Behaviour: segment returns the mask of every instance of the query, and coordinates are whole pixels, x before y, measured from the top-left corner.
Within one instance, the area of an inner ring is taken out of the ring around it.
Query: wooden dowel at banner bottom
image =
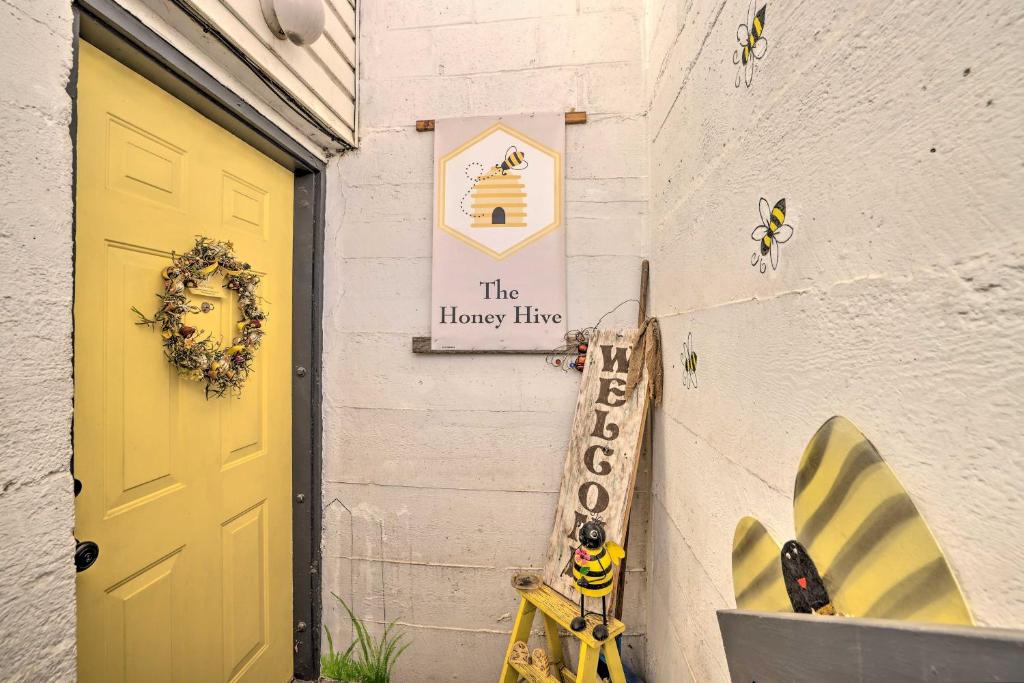
[[[507,354],[530,355],[552,355],[553,349],[521,349],[513,350],[489,349],[475,350],[471,349],[451,350],[436,350],[432,349],[432,341],[431,337],[416,336],[412,338],[412,352],[422,354]],[[576,340],[575,336],[567,335],[565,339],[567,345],[575,344]]]

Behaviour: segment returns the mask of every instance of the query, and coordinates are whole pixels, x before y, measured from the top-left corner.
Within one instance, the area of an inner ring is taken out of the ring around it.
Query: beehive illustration
[[[472,212],[473,220],[471,228],[526,228],[526,193],[521,174],[508,173],[504,174],[494,170],[478,180],[472,188]]]

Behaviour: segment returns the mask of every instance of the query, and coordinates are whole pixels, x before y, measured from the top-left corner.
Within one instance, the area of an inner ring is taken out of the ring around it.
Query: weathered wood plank
[[[624,544],[627,529],[648,406],[646,373],[642,378],[634,395],[627,399],[624,394],[629,357],[638,335],[638,329],[616,330],[601,330],[590,342],[563,473],[554,526],[549,540],[543,577],[546,584],[565,596],[574,597],[573,582],[565,572],[574,547],[578,545],[577,528],[592,515],[604,520],[608,540]],[[613,603],[616,594],[610,596]]]

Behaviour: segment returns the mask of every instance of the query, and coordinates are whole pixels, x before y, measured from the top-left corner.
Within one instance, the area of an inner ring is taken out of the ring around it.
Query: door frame
[[[293,224],[292,424],[293,608],[294,672],[296,679],[315,680],[319,675],[321,615],[322,427],[322,331],[326,164],[253,107],[113,0],[74,0],[74,62],[67,90],[73,102],[70,130],[73,147],[73,198],[77,167],[77,88],[79,40],[83,38],[295,173]],[[352,148],[339,139],[339,146]]]

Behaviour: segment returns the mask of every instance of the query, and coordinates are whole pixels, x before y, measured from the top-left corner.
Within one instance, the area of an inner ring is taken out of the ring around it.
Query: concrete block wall
[[[72,148],[70,131],[71,101],[66,89],[72,66],[72,15],[70,3],[15,2],[0,4],[0,36],[4,45],[0,76],[0,130],[4,131],[5,152],[0,161],[0,366],[0,537],[4,541],[0,572],[0,679],[7,681],[73,680],[75,667],[75,588],[72,479],[70,474],[72,395]]]
[[[796,467],[809,437],[833,413],[848,416],[869,436],[907,488],[950,559],[979,625],[1024,627],[1024,584],[1020,581],[1024,532],[1024,434],[1019,427],[1024,395],[1021,335],[1024,330],[1024,239],[1015,219],[1023,177],[1024,69],[1008,36],[1024,27],[1019,5],[1008,0],[944,3],[941,9],[924,2],[767,2],[765,33],[769,45],[748,86],[734,87],[737,25],[748,22],[748,0],[647,0],[645,12],[647,139],[650,151],[650,245],[653,309],[662,321],[667,374],[665,404],[656,416],[648,569],[648,681],[726,681],[729,677],[714,611],[734,607],[730,560],[732,532],[741,515],[756,514],[781,542],[793,535],[792,491]],[[759,198],[785,199],[793,237],[781,247],[778,269],[751,267]],[[689,334],[698,357],[697,389],[685,388],[680,354]]]
[[[402,659],[398,680],[478,682],[497,678],[517,605],[509,580],[514,568],[541,567],[555,507],[579,377],[546,366],[542,356],[433,356],[411,354],[411,337],[429,334],[433,135],[414,131],[417,119],[577,109],[588,111],[589,123],[567,128],[568,325],[586,327],[619,302],[636,296],[647,198],[642,56],[642,3],[542,0],[502,3],[474,0],[389,1],[361,3],[360,148],[330,163],[324,326],[324,623],[347,644],[346,618],[329,593],[337,592],[370,622],[399,621],[413,644]],[[644,666],[646,483],[637,494],[628,586],[628,658],[638,670]],[[635,322],[636,308],[626,306],[618,321]]]

